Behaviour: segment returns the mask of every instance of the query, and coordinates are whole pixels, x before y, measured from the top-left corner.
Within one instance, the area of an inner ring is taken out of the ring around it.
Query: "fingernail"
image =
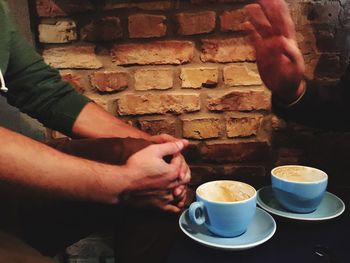
[[[183,142],[180,140],[179,141],[175,141],[175,143],[179,149],[180,150],[182,150],[184,146]]]
[[[185,139],[182,139],[182,141],[185,146],[189,145],[189,141]]]
[[[179,196],[181,193],[181,189],[177,188],[174,190],[174,196]]]

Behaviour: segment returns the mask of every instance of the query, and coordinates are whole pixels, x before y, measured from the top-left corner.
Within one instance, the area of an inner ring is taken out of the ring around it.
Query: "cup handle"
[[[195,202],[191,204],[189,208],[189,214],[190,220],[194,223],[198,225],[202,225],[205,221],[205,219],[204,206],[202,202]]]

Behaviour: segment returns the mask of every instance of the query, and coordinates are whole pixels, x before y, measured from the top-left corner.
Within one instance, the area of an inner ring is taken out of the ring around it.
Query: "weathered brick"
[[[255,50],[250,44],[247,38],[241,37],[239,38],[217,39],[202,39],[202,51],[201,60],[204,62],[217,62],[221,63],[234,62],[255,61]]]
[[[248,63],[238,63],[233,65],[225,66],[223,69],[224,82],[226,85],[233,86],[245,86],[258,85],[262,85],[262,81],[259,74],[256,64]]]
[[[165,23],[166,17],[162,15],[144,14],[133,14],[135,15],[130,15],[128,19],[128,23],[129,37],[132,38],[142,38],[161,37],[165,35],[167,30],[167,27]]]
[[[187,41],[157,41],[157,42],[141,44],[127,44],[115,45],[112,49],[111,54],[116,64],[121,65],[137,64],[141,65],[154,64],[181,64],[186,63],[192,61],[194,54],[194,46],[193,42]]]
[[[269,153],[269,144],[265,141],[233,141],[231,142],[207,142],[206,145],[201,148],[201,154],[204,161],[211,162],[245,162],[262,161],[268,159]]]
[[[221,171],[216,171],[220,169],[216,169],[212,166],[206,165],[192,165],[190,166],[191,172],[191,180],[189,183],[190,186],[198,186],[203,183],[214,180]]]
[[[237,116],[231,116],[226,118],[226,127],[227,137],[231,138],[238,137],[244,137],[253,136],[257,135],[260,129],[263,118],[263,116],[261,115],[241,115]]]
[[[218,76],[219,72],[218,67],[182,67],[181,72],[180,78],[182,81],[182,87],[185,88],[193,88],[210,87],[214,87],[217,85],[218,81]]]
[[[163,133],[175,136],[176,132],[176,120],[174,119],[167,118],[165,119],[141,119],[137,121],[137,126],[143,131],[149,134],[154,135],[162,134]]]
[[[185,157],[186,161],[192,164],[201,162],[201,156],[199,148],[200,142],[198,141],[190,141],[190,142],[189,146],[185,148],[182,152],[183,156]]]
[[[102,67],[102,63],[97,59],[95,52],[95,46],[89,45],[71,45],[73,46],[56,47],[48,48],[43,51],[43,56],[46,62],[47,63],[52,66],[59,69],[69,68],[76,69],[98,69]]]
[[[112,100],[107,96],[100,95],[97,93],[87,93],[83,95],[86,95],[88,97],[98,105],[100,106],[107,111],[109,111],[110,106],[111,102],[110,100]]]
[[[160,90],[169,89],[173,87],[173,70],[170,68],[147,68],[145,69],[138,69],[136,70],[134,75],[135,81],[135,90]]]
[[[129,75],[127,72],[123,71],[105,71],[103,72],[95,72],[90,75],[90,82],[93,88],[94,88],[102,92],[109,92],[120,91],[125,89],[128,87],[128,83]]]
[[[196,187],[206,182],[216,180],[234,180],[243,181],[247,183],[253,181],[255,184],[259,178],[261,182],[264,179],[266,174],[265,167],[261,165],[260,166],[256,165],[234,164],[235,165],[225,164],[209,164],[207,165],[190,165],[191,173],[191,180],[188,186],[194,186]]]
[[[198,94],[147,94],[143,95],[129,94],[124,95],[117,101],[118,107],[118,113],[121,115],[134,115],[153,114],[157,113],[159,114],[163,114],[168,112],[177,114],[187,112],[192,112],[200,110],[200,100]]]
[[[72,41],[77,40],[77,38],[76,25],[74,21],[70,20],[71,21],[58,21],[54,24],[39,24],[38,28],[39,34],[39,41],[42,43],[67,43]]]
[[[81,76],[74,72],[62,71],[61,70],[60,74],[63,80],[67,81],[68,82],[73,86],[76,91],[80,93],[84,93],[85,89],[84,85],[83,85],[81,80]]]
[[[203,139],[216,138],[220,136],[220,120],[217,118],[184,118],[183,120],[182,118],[183,126],[183,137],[187,138],[196,139]]]
[[[86,25],[82,27],[81,32],[81,39],[85,41],[111,41],[116,40],[122,37],[123,34],[123,30],[120,21],[119,17],[105,17],[103,18],[102,18],[91,21]]]
[[[252,89],[250,90],[235,90],[230,92],[223,95],[219,95],[215,94],[214,95],[210,95],[207,102],[207,106],[209,110],[214,111],[241,111],[264,110],[271,110],[271,97],[270,93],[264,90],[260,89]]]
[[[246,177],[244,178],[253,177],[262,177],[266,176],[266,170],[264,166],[246,165],[225,165],[224,168],[223,175],[228,179],[233,179],[239,177]]]
[[[167,10],[171,8],[172,6],[171,0],[155,1],[132,2],[117,3],[120,1],[110,0],[106,0],[105,3],[104,10],[111,10],[123,8],[137,8],[145,10]]]
[[[212,11],[202,11],[204,12],[188,13],[180,13],[176,14],[176,16],[178,27],[178,34],[183,35],[190,35],[206,33],[212,32],[214,30],[216,21],[216,13]]]
[[[58,1],[52,0],[36,0],[36,8],[37,14],[41,17],[46,17],[65,16],[76,13],[81,13],[94,10],[94,9],[93,5],[85,0],[76,0],[72,1],[70,0],[62,0]]]
[[[238,31],[242,30],[241,25],[242,23],[246,21],[247,17],[243,9],[241,9],[237,10],[225,11],[220,17],[220,30],[224,32],[231,31]]]

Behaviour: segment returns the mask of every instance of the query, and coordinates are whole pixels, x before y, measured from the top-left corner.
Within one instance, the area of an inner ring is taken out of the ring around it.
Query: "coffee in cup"
[[[321,170],[311,167],[296,165],[286,165],[274,168],[271,172],[271,178],[274,195],[281,206],[290,211],[300,213],[310,213],[317,209],[317,208],[321,202],[327,187],[328,177],[326,173]]]
[[[196,189],[196,202],[192,203],[189,209],[189,215],[192,222],[199,225],[205,224],[209,231],[217,235],[225,237],[232,237],[240,235],[244,233],[254,216],[256,208],[256,190],[251,186],[242,182],[226,180],[214,181],[203,184]]]

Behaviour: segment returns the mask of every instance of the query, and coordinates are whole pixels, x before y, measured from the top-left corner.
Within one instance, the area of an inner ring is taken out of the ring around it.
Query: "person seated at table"
[[[348,66],[345,73],[336,85],[325,86],[316,84],[304,77],[305,67],[303,56],[297,44],[295,26],[290,15],[287,4],[284,0],[259,0],[255,3],[244,6],[250,20],[244,24],[244,28],[249,31],[251,41],[256,51],[258,69],[261,77],[265,85],[272,91],[274,111],[287,119],[296,121],[309,126],[331,130],[341,130],[346,131],[350,129],[350,66]]]
[[[84,225],[105,225],[107,221],[125,220],[121,223],[115,222],[117,237],[122,240],[119,247],[122,255],[117,261],[133,262],[147,254],[149,262],[159,260],[146,251],[153,249],[154,255],[166,252],[161,249],[155,250],[155,237],[151,234],[142,240],[142,236],[159,228],[158,235],[172,234],[169,229],[162,230],[162,218],[157,219],[158,212],[143,212],[141,208],[132,211],[131,220],[124,219],[123,206],[132,207],[152,208],[163,212],[178,213],[183,208],[186,195],[186,185],[190,179],[190,171],[181,153],[188,144],[187,140],[180,140],[167,135],[151,136],[128,125],[105,111],[86,97],[77,93],[67,82],[62,81],[58,71],[53,69],[43,62],[42,58],[33,50],[19,33],[10,15],[6,3],[0,0],[0,89],[10,104],[37,119],[47,127],[54,129],[74,138],[88,139],[68,142],[58,150],[4,128],[0,128],[0,180],[1,206],[7,205],[11,207],[10,203],[19,203],[17,220],[21,223],[14,229],[20,240],[0,231],[0,262],[53,262],[28,246],[23,240],[46,255],[54,255],[61,239],[66,237],[72,242],[82,238],[86,230],[93,231],[94,229],[84,229]],[[8,214],[2,209],[0,229],[12,232],[4,226],[15,222],[11,218],[7,218]],[[129,223],[133,223],[135,232],[145,223],[142,233],[127,233],[131,228],[122,228]],[[135,139],[102,139],[107,137],[133,138]],[[68,238],[71,234],[78,234],[73,238]],[[38,202],[47,202],[43,207]],[[147,228],[147,222],[154,226]],[[23,251],[29,252],[21,255]]]

